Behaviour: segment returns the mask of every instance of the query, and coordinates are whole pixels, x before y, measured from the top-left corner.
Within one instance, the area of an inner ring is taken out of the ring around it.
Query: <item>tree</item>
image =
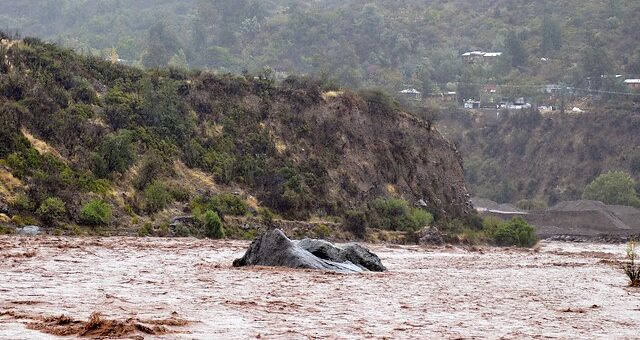
[[[477,80],[469,70],[464,70],[457,87],[458,97],[458,101],[462,102],[469,99],[479,99],[480,93],[480,87],[478,84]]]
[[[523,66],[526,64],[527,55],[521,39],[517,35],[514,31],[510,31],[507,36],[505,43],[506,53],[510,58],[512,67],[516,67]]]
[[[49,223],[55,222],[57,220],[65,216],[66,212],[67,212],[65,204],[63,201],[56,197],[50,197],[44,200],[36,212],[41,218]]]
[[[611,74],[613,69],[611,58],[602,39],[591,32],[587,32],[587,36],[586,47],[581,50],[580,67],[582,71],[582,74],[590,80],[590,87],[594,89],[601,89],[603,78],[602,76]]]
[[[107,135],[100,149],[100,155],[104,163],[105,174],[98,174],[101,175],[107,175],[113,172],[125,172],[133,163],[135,159],[135,152],[133,144],[133,137],[131,132],[127,130],[121,130],[117,132]]]
[[[599,176],[585,188],[583,195],[583,199],[596,200],[608,204],[640,207],[640,199],[637,194],[635,188],[635,182],[630,175],[622,171],[613,171]]]
[[[545,17],[545,18],[542,24],[542,40],[540,48],[542,53],[547,54],[559,50],[562,46],[562,30],[559,24],[556,20]]]
[[[163,67],[168,65],[173,56],[179,53],[180,45],[178,40],[174,33],[170,31],[166,24],[162,22],[158,22],[149,29],[147,36],[147,40],[146,47],[140,60],[145,67],[150,68]]]
[[[204,216],[204,224],[206,236],[210,238],[220,239],[225,237],[225,232],[220,218],[218,214],[211,210],[207,210]]]
[[[107,203],[100,199],[93,199],[82,207],[80,215],[80,221],[88,225],[105,225],[109,223],[111,219],[112,215],[112,209]]]

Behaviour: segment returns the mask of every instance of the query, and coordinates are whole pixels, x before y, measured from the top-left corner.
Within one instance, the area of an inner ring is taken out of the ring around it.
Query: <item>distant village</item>
[[[592,91],[588,89],[576,89],[572,87],[554,84],[528,85],[530,89],[537,93],[535,103],[531,102],[533,98],[517,97],[510,97],[505,93],[504,88],[516,87],[512,85],[502,85],[490,83],[472,84],[479,87],[479,94],[473,98],[461,98],[457,91],[447,91],[431,93],[425,95],[420,91],[409,85],[398,92],[398,97],[405,100],[414,101],[420,101],[431,100],[442,104],[451,103],[460,103],[464,109],[496,109],[519,110],[528,109],[534,107],[541,111],[551,111],[558,110],[565,96],[577,97],[580,92],[590,93],[595,92],[607,92],[605,91]],[[502,56],[503,52],[468,51],[462,54],[461,58],[468,64],[492,63]],[[612,77],[625,86],[623,87],[630,92],[640,92],[640,79],[632,78],[626,78],[622,75],[601,75],[602,78]],[[571,111],[578,112],[583,112],[575,106]],[[541,61],[546,61],[546,58],[541,58]],[[461,84],[455,84],[456,88]]]

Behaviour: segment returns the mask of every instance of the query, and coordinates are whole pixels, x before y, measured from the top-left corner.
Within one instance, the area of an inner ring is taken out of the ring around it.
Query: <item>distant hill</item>
[[[455,82],[534,83],[553,83],[562,82],[585,87],[589,76],[595,79],[603,74],[640,75],[640,38],[637,31],[640,26],[640,2],[632,0],[569,0],[565,1],[491,0],[414,0],[410,1],[380,0],[309,1],[295,0],[244,0],[230,1],[166,0],[154,1],[120,0],[90,2],[79,0],[26,0],[0,3],[0,29],[43,37],[87,54],[109,56],[114,52],[129,63],[152,67],[170,64],[239,73],[246,69],[252,71],[267,67],[286,73],[328,74],[349,87],[382,87],[396,92],[407,83],[426,92],[442,89]],[[501,62],[479,69],[470,68],[462,60],[461,53],[475,50],[504,52]]]
[[[278,86],[266,75],[237,76],[164,69],[147,71],[77,54],[33,38],[22,41],[1,40],[0,51],[0,203],[8,204],[17,224],[46,223],[108,224],[112,226],[141,226],[148,222],[157,224],[179,215],[202,212],[210,207],[232,214],[247,214],[252,209],[269,209],[285,218],[306,219],[310,217],[338,216],[377,197],[401,197],[411,202],[425,200],[428,209],[438,218],[462,217],[470,212],[460,156],[428,123],[400,110],[394,101],[382,93],[374,91],[343,91],[321,81],[303,77],[290,77]]]

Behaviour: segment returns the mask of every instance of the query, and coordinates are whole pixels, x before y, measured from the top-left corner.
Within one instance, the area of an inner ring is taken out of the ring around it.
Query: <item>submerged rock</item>
[[[350,252],[336,247],[327,242],[320,247],[310,247],[321,245],[313,240],[306,240],[295,242],[291,240],[279,229],[274,229],[266,232],[254,240],[243,257],[234,261],[232,266],[237,267],[254,265],[269,266],[277,266],[293,268],[324,270],[343,272],[360,272],[369,270],[367,266],[376,269],[374,257],[378,262],[379,266],[384,268],[375,254],[359,246],[350,247]],[[302,245],[307,246],[311,249],[323,249],[317,252],[325,258],[320,257],[305,249]],[[350,259],[354,259],[359,265],[354,264]]]
[[[19,235],[32,236],[40,235],[41,231],[40,227],[36,226],[26,226],[22,228],[19,228],[16,230]]]

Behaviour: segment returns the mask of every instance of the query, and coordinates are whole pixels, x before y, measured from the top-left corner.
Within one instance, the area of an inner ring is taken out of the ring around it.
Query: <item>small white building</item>
[[[640,79],[626,79],[625,81],[624,79],[624,84],[631,89],[640,89]]]
[[[410,98],[416,100],[421,100],[422,98],[422,93],[414,88],[409,88],[411,89],[407,89],[400,91],[400,94],[408,98]]]

